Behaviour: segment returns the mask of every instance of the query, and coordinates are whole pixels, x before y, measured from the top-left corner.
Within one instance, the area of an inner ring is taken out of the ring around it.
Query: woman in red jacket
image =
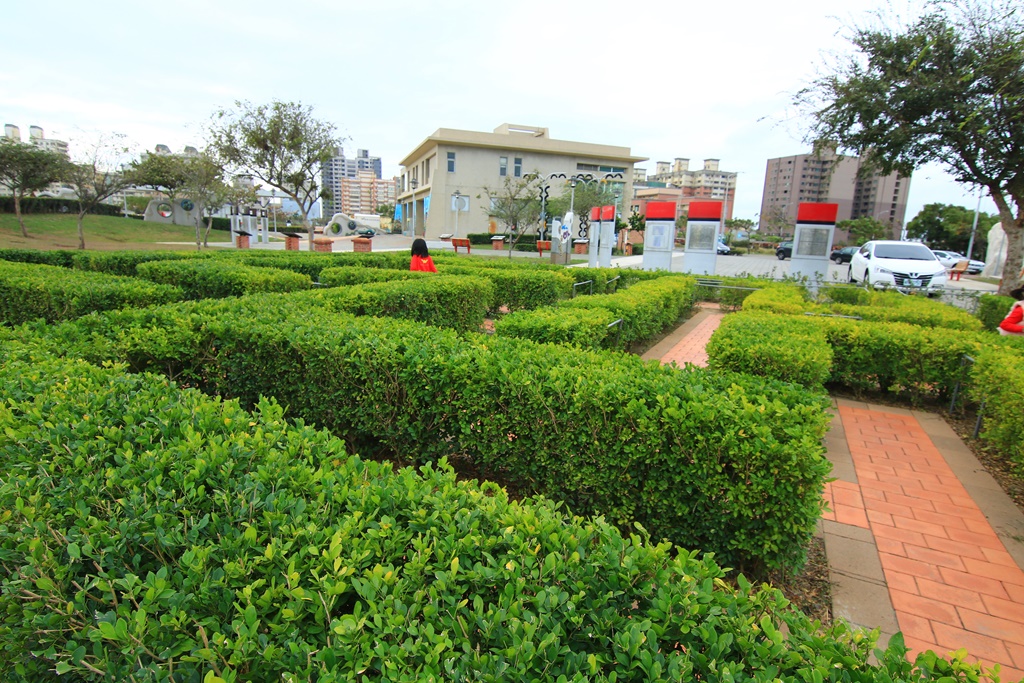
[[[1010,294],[1016,301],[1012,306],[1008,314],[1000,324],[998,328],[999,334],[1013,336],[1024,336],[1024,299],[1024,286],[1011,290]]]
[[[412,243],[411,254],[410,270],[414,271],[433,272],[436,274],[437,270],[429,254],[425,239],[418,238]]]

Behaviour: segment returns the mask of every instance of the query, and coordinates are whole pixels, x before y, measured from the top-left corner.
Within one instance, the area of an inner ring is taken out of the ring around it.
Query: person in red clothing
[[[425,240],[421,238],[416,238],[413,243],[411,250],[411,254],[410,271],[432,272],[436,273],[437,269],[430,256],[428,250]]]
[[[1024,336],[1024,303],[1024,286],[1011,290],[1010,294],[1016,301],[1012,306],[1008,314],[1000,324],[998,329],[999,334],[1013,336]]]

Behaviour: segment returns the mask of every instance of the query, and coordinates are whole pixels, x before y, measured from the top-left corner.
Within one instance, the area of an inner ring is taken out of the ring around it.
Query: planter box
[[[319,238],[314,238],[313,243],[315,253],[316,252],[333,252],[333,239],[320,237]]]
[[[285,250],[288,251],[294,250],[295,251],[299,251],[300,239],[297,237],[285,236]]]
[[[368,238],[355,238],[353,241],[353,252],[372,252],[372,240]]]
[[[236,248],[241,249],[250,249],[250,235],[236,235]]]
[[[589,246],[589,240],[575,240],[573,244],[573,254],[587,254]]]
[[[505,250],[505,241],[504,236],[500,238],[492,238],[491,242],[493,250]]]

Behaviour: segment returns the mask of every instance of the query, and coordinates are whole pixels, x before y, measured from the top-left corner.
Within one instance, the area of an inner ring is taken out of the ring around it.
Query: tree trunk
[[[1014,217],[1012,210],[1002,192],[997,189],[990,188],[990,194],[997,207],[999,217],[1006,236],[1007,244],[1006,260],[1003,269],[1003,275],[998,293],[1002,295],[1009,295],[1010,291],[1019,286],[1021,281],[1021,267],[1024,262],[1024,220],[1024,201],[1018,202],[1013,198],[1020,208],[1017,217]]]
[[[208,237],[212,228],[213,217],[211,214],[208,218],[207,224],[205,232],[203,236],[203,246],[208,249]]]
[[[315,234],[315,229],[311,221],[304,217],[304,222],[307,227],[308,235],[309,246],[308,247],[309,251],[314,251],[314,246],[313,242]]]
[[[83,219],[86,212],[81,210],[78,215],[77,226],[78,231],[79,243],[78,249],[85,250],[85,245],[83,223]]]
[[[21,197],[19,193],[15,191],[14,196],[14,206],[17,219],[20,226],[23,237],[28,238],[29,236],[26,229],[23,216],[21,210],[21,206],[20,201]]]
[[[195,240],[197,251],[201,251],[201,227],[202,223],[200,217],[194,217],[193,221],[195,226]]]

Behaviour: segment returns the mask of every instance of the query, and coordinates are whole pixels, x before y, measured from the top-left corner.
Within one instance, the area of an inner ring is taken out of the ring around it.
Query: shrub
[[[74,268],[81,270],[101,272],[115,275],[128,276],[138,276],[137,264],[155,261],[194,259],[203,259],[211,257],[208,252],[188,251],[165,252],[161,251],[117,251],[107,252],[83,251],[73,253],[72,260]]]
[[[1024,446],[1020,437],[1024,428],[1024,348],[1013,349],[1009,347],[991,346],[978,352],[974,357],[976,361],[970,369],[970,397],[979,404],[984,403],[982,438],[998,448],[1014,463],[1019,474],[1024,472]]]
[[[552,305],[560,300],[569,298],[572,290],[572,277],[563,270],[556,271],[516,268],[508,269],[453,266],[447,266],[442,270],[439,266],[439,272],[485,278],[493,282],[492,298],[488,303],[488,310],[495,312],[504,307],[510,311],[523,310],[530,310],[543,306]]]
[[[610,336],[614,340],[614,332],[608,327],[616,318],[610,311],[602,309],[587,309],[567,310],[559,308],[545,307],[530,311],[523,311],[512,313],[501,318],[495,325],[495,332],[499,335],[529,339],[536,342],[565,344],[587,349],[603,349]]]
[[[188,259],[176,261],[154,261],[138,264],[137,270],[140,277],[160,283],[176,285],[182,289],[187,299],[217,298],[263,292],[282,292],[309,289],[312,285],[310,278],[300,273],[272,268],[245,266],[218,260]]]
[[[39,318],[51,322],[71,319],[95,311],[102,311],[132,306],[141,307],[181,300],[183,293],[179,288],[105,274],[79,272],[56,266],[0,261],[0,323],[15,325]]]
[[[12,249],[0,249],[0,260],[16,262],[42,264],[67,268],[72,267],[72,257],[77,252],[60,250],[44,251],[33,249]]]
[[[1002,321],[1007,315],[1015,301],[1012,297],[999,295],[987,294],[982,294],[978,300],[978,308],[975,315],[981,322],[984,329],[992,331],[996,331]]]
[[[978,676],[979,666],[921,655],[916,666],[907,662],[899,635],[870,663],[876,635],[851,630],[841,621],[826,629],[794,610],[777,590],[754,588],[740,577],[737,589],[728,589],[715,562],[623,535],[603,521],[569,517],[544,498],[514,503],[495,485],[458,482],[447,466],[400,470],[348,456],[338,440],[299,424],[290,427],[273,401],[261,401],[253,414],[151,376],[132,376],[74,361],[52,361],[36,366],[11,362],[0,370],[0,382],[12,389],[0,418],[0,510],[0,560],[5,576],[0,593],[0,676],[7,680],[341,681],[346,680],[718,680],[722,675],[812,681],[855,670],[867,680],[939,680],[940,676]]]
[[[431,276],[431,274],[415,271],[377,268],[339,267],[325,268],[319,272],[319,282],[329,287],[345,286],[385,281],[414,279],[418,277]]]

